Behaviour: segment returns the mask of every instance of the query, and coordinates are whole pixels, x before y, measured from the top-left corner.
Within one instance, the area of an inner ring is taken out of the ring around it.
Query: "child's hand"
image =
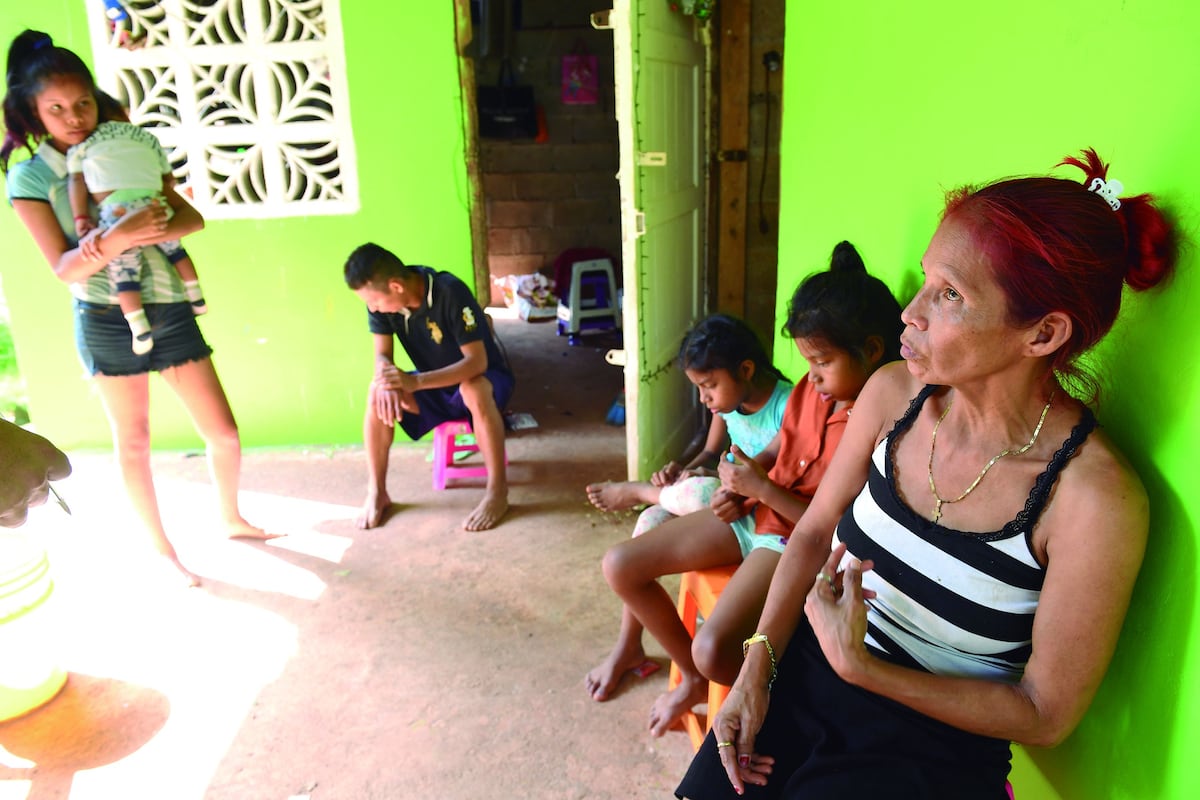
[[[768,481],[766,470],[734,444],[725,457],[720,460],[718,471],[724,489],[745,497],[760,497],[762,493],[761,489],[764,481]]]
[[[747,502],[746,498],[729,491],[724,488],[718,488],[713,494],[710,500],[710,508],[716,517],[727,525],[749,513],[752,504]]]
[[[671,461],[661,469],[652,475],[650,481],[653,486],[660,487],[668,486],[674,483],[678,478],[682,472],[682,466],[675,461]]]
[[[88,217],[75,217],[75,228],[77,237],[82,237],[98,226]]]

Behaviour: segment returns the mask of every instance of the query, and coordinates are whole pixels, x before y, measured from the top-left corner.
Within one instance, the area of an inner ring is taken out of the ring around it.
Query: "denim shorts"
[[[420,410],[418,414],[404,413],[399,425],[412,440],[417,440],[440,424],[445,422],[471,418],[460,391],[460,385],[417,391],[413,396]],[[489,369],[482,374],[491,383],[497,408],[503,412],[515,389],[515,377],[505,370]]]
[[[75,331],[77,348],[82,364],[90,375],[127,376],[159,371],[209,357],[213,351],[204,339],[188,302],[144,305],[154,339],[154,346],[147,354],[137,355],[132,352],[132,332],[119,306],[94,303],[75,299]]]

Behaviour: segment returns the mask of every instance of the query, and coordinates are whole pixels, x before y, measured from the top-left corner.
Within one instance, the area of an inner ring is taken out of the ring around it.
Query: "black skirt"
[[[1006,782],[1011,758],[1009,741],[968,733],[928,717],[898,703],[846,683],[829,666],[809,625],[803,619],[781,662],[764,726],[756,738],[755,751],[777,759],[766,787],[747,785],[744,800],[877,800],[1007,800]],[[739,800],[726,777],[711,731],[676,791],[676,797],[692,800]]]

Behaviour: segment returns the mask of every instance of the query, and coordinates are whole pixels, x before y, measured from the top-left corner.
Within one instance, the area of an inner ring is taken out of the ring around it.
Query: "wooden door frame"
[[[749,104],[751,29],[750,0],[723,0],[718,11],[720,77],[716,100],[718,121],[716,154],[718,190],[715,217],[717,259],[716,272],[716,310],[744,318],[746,314],[747,239],[749,167]]]
[[[476,297],[485,308],[491,298],[486,200],[483,188],[475,97],[476,93],[476,79],[473,59],[466,54],[474,35],[471,19],[470,0],[454,0],[455,28],[455,46],[459,69],[459,79],[463,101],[463,137],[467,176],[468,204],[471,234],[472,270]]]

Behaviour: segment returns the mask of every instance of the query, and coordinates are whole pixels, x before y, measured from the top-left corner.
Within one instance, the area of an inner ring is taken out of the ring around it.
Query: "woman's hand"
[[[652,474],[650,481],[653,486],[660,487],[668,486],[674,483],[680,476],[683,471],[682,465],[675,461],[671,461],[660,470]]]
[[[83,258],[87,261],[99,261],[104,259],[101,250],[102,236],[104,232],[101,228],[93,228],[79,239],[77,246]]]
[[[853,677],[869,658],[864,642],[867,616],[865,600],[875,597],[875,591],[862,589],[862,572],[872,569],[872,561],[859,562],[851,558],[844,571],[837,571],[847,549],[843,542],[833,549],[807,596],[805,604],[805,613],[827,660],[840,677],[853,684]]]
[[[167,206],[160,202],[155,202],[122,217],[108,229],[101,234],[101,240],[105,243],[112,242],[116,244],[109,251],[109,259],[134,247],[156,244],[168,238],[166,232],[168,227]],[[86,252],[82,240],[80,245],[86,257]]]
[[[744,793],[745,784],[765,786],[773,768],[774,758],[754,752],[755,738],[764,721],[769,703],[769,695],[766,686],[740,675],[713,721],[712,730],[717,743],[718,753],[731,784],[739,795]]]

